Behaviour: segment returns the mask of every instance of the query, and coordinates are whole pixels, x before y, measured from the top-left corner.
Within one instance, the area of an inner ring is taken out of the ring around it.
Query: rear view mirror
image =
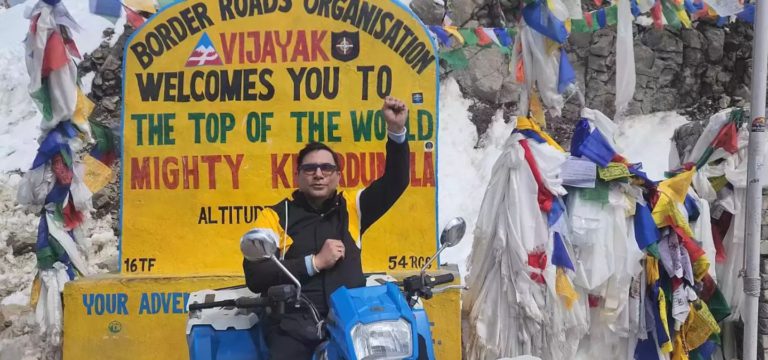
[[[441,234],[440,239],[441,246],[452,247],[459,243],[463,237],[465,233],[466,227],[466,223],[464,219],[460,217],[452,218],[445,227]]]
[[[278,246],[278,242],[277,235],[270,229],[265,229],[257,228],[248,231],[242,236],[240,244],[241,251],[246,259],[253,261],[270,258],[277,252]]]

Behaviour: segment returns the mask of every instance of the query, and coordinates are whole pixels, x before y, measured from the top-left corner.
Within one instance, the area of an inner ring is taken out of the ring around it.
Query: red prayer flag
[[[30,21],[29,33],[33,35],[36,34],[37,30],[37,24],[40,17],[40,14],[38,14],[34,16]]]
[[[145,20],[142,16],[133,10],[128,7],[124,5],[123,5],[126,15],[126,19],[131,26],[135,29],[137,29],[144,24]]]
[[[72,201],[70,201],[63,207],[62,212],[63,219],[64,221],[65,229],[70,230],[75,228],[81,224],[84,220],[84,216],[81,212],[77,211]]]
[[[59,32],[53,32],[49,37],[46,43],[43,58],[41,77],[46,77],[52,72],[64,67],[69,59],[63,38]]]
[[[588,294],[588,299],[589,307],[591,308],[595,308],[599,307],[602,300],[602,298],[600,295]]]
[[[731,225],[733,216],[734,215],[724,210],[718,219],[712,219],[711,226],[713,238],[716,250],[716,263],[725,263],[727,256],[723,242],[723,241]]]
[[[478,38],[478,45],[483,46],[487,45],[491,43],[492,43],[492,39],[488,36],[482,27],[478,27],[475,29],[475,33]]]
[[[705,255],[704,251],[687,235],[683,229],[678,226],[672,226],[672,228],[677,234],[679,238],[681,243],[688,252],[689,255],[692,262],[694,262],[700,257]]]
[[[734,123],[730,122],[723,126],[720,130],[712,144],[713,148],[722,148],[729,153],[733,154],[738,151],[738,132]]]
[[[660,30],[663,29],[663,14],[660,0],[656,0],[655,4],[652,6],[651,10],[651,14],[654,24],[655,27]]]
[[[547,263],[547,256],[545,251],[539,250],[540,251],[535,251],[528,254],[528,266],[532,268],[540,270],[542,272],[531,272],[530,275],[531,279],[540,284],[546,284],[545,279],[543,273]]]
[[[51,161],[52,172],[53,172],[58,183],[66,185],[71,184],[73,176],[73,171],[65,164],[63,157],[59,154],[55,154]]]
[[[66,41],[65,39],[65,45],[70,55],[78,59],[82,59],[82,57],[77,47],[75,42],[71,39],[67,39]]]
[[[535,160],[528,144],[527,140],[524,139],[519,141],[524,150],[524,155],[525,159],[528,164],[537,184],[538,190],[537,198],[540,210],[548,213],[552,209],[553,195],[546,187],[543,181]]]

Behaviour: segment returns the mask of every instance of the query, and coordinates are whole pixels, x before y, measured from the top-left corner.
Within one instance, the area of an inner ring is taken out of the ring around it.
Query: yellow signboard
[[[156,359],[189,359],[188,345],[186,338],[187,304],[191,293],[203,289],[215,289],[244,284],[243,276],[206,276],[196,277],[100,275],[67,282],[63,293],[64,305],[63,360],[98,359],[120,359],[133,360]],[[450,290],[436,295],[431,299],[423,302],[431,323],[436,359],[461,359],[460,311],[459,290]],[[392,272],[393,277],[401,279],[414,273]],[[458,271],[450,270],[454,274],[458,280]]]
[[[411,165],[410,186],[390,211],[366,232],[362,245],[364,271],[404,270],[418,268],[436,249],[437,67],[434,44],[425,27],[407,8],[395,1],[369,0],[199,0],[178,2],[157,14],[130,38],[126,47],[124,85],[121,269],[122,273],[159,274],[241,273],[240,236],[251,227],[260,208],[277,203],[296,189],[296,154],[307,142],[318,141],[328,144],[342,155],[340,190],[353,191],[367,185],[383,174],[387,133],[380,110],[383,97],[390,95],[405,101],[409,109],[408,132]]]
[[[162,277],[127,277],[119,275],[100,275],[67,282],[63,293],[64,307],[63,355],[65,360],[96,359],[189,359],[186,337],[186,323],[188,315],[186,307],[190,294],[195,291],[241,285],[244,281],[242,276]]]

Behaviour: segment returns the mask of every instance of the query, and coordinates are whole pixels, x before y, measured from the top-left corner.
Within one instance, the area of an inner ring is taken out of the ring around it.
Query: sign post
[[[296,154],[307,142],[318,141],[326,143],[342,155],[340,190],[353,191],[369,184],[383,174],[387,133],[380,109],[383,97],[393,95],[409,106],[408,137],[410,144],[411,177],[409,187],[392,209],[367,232],[362,242],[364,272],[418,269],[436,249],[436,172],[438,101],[435,45],[424,26],[407,8],[395,1],[352,0],[344,2],[321,0],[199,0],[178,2],[164,9],[133,34],[126,46],[124,75],[121,273],[142,275],[242,273],[238,239],[253,224],[261,208],[278,202],[296,189]]]
[[[744,244],[745,261],[744,278],[744,309],[741,316],[744,321],[743,360],[757,360],[758,332],[758,307],[761,285],[759,265],[760,259],[760,242],[762,198],[762,186],[760,176],[765,154],[766,129],[765,124],[766,80],[768,72],[768,4],[760,0],[757,4],[752,56],[753,60],[753,68],[751,82],[751,92],[752,96],[750,109],[751,115],[748,151],[746,209],[746,234]]]

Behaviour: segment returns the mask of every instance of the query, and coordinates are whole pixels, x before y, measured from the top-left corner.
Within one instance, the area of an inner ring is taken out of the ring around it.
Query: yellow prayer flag
[[[671,356],[671,360],[689,360],[688,352],[685,348],[684,343],[682,337],[682,333],[678,331],[675,335],[674,340],[674,349]]]
[[[454,26],[444,26],[443,29],[447,32],[451,34],[453,36],[463,45],[465,41],[463,37],[458,30],[458,27]]]
[[[686,195],[691,185],[696,168],[692,168],[692,169],[682,173],[672,178],[662,181],[659,185],[658,190],[670,196],[672,199],[678,203],[683,203]]]
[[[709,267],[712,265],[706,255],[702,255],[693,264],[694,278],[696,281],[700,281],[708,273]]]
[[[626,165],[622,164],[623,163],[610,162],[606,168],[598,167],[598,176],[602,179],[606,181],[610,181],[622,178],[627,178],[631,176],[629,170]]]
[[[518,116],[517,119],[516,129],[521,130],[531,130],[535,132],[547,142],[547,143],[560,151],[564,151],[560,145],[537,125],[536,123],[529,118],[524,116]]]
[[[718,15],[716,11],[711,7],[705,4],[707,11],[708,15],[711,17],[717,17]]]
[[[566,274],[564,269],[560,268],[557,268],[556,273],[556,292],[562,299],[566,308],[571,311],[574,303],[578,300],[579,296],[575,290],[569,279]]]
[[[153,0],[124,0],[124,4],[130,8],[137,11],[143,11],[155,14],[156,10]]]
[[[83,181],[88,188],[92,193],[96,193],[106,186],[111,181],[113,176],[111,168],[95,158],[87,154],[83,159],[83,163],[85,170],[84,178]]]
[[[652,286],[659,278],[658,259],[649,255],[645,255],[645,264],[647,281],[647,285]]]
[[[32,287],[31,287],[29,304],[30,308],[35,309],[39,300],[42,285],[41,280],[39,276],[39,271],[33,280]]]
[[[76,98],[76,107],[74,112],[72,116],[72,120],[78,127],[84,124],[88,124],[88,119],[95,107],[95,105],[82,91],[78,86]]]
[[[545,54],[552,56],[552,55],[559,54],[560,46],[560,44],[548,38],[545,38]]]
[[[546,120],[542,104],[538,93],[536,90],[532,90],[529,97],[529,108],[532,116],[531,116],[534,121],[539,127],[546,126]]]
[[[681,8],[682,9],[676,10],[676,14],[684,28],[689,29],[693,26],[690,19],[688,15],[685,10]]]
[[[667,338],[669,338],[669,334],[670,334],[668,326],[667,314],[666,299],[665,294],[662,288],[659,288],[659,294],[658,298],[659,304],[659,312],[662,324]],[[666,353],[670,353],[673,349],[672,341],[668,341],[662,344],[661,347],[662,352]]]
[[[661,228],[667,226],[676,226],[682,229],[684,233],[690,237],[693,237],[693,232],[688,221],[678,208],[677,205],[670,196],[663,192],[661,192],[657,203],[652,212],[652,216],[658,228]]]
[[[683,326],[683,331],[685,343],[687,350],[691,350],[697,348],[706,342],[712,334],[719,334],[720,330],[719,325],[709,310],[707,304],[700,300],[690,304],[690,310],[689,315]]]

